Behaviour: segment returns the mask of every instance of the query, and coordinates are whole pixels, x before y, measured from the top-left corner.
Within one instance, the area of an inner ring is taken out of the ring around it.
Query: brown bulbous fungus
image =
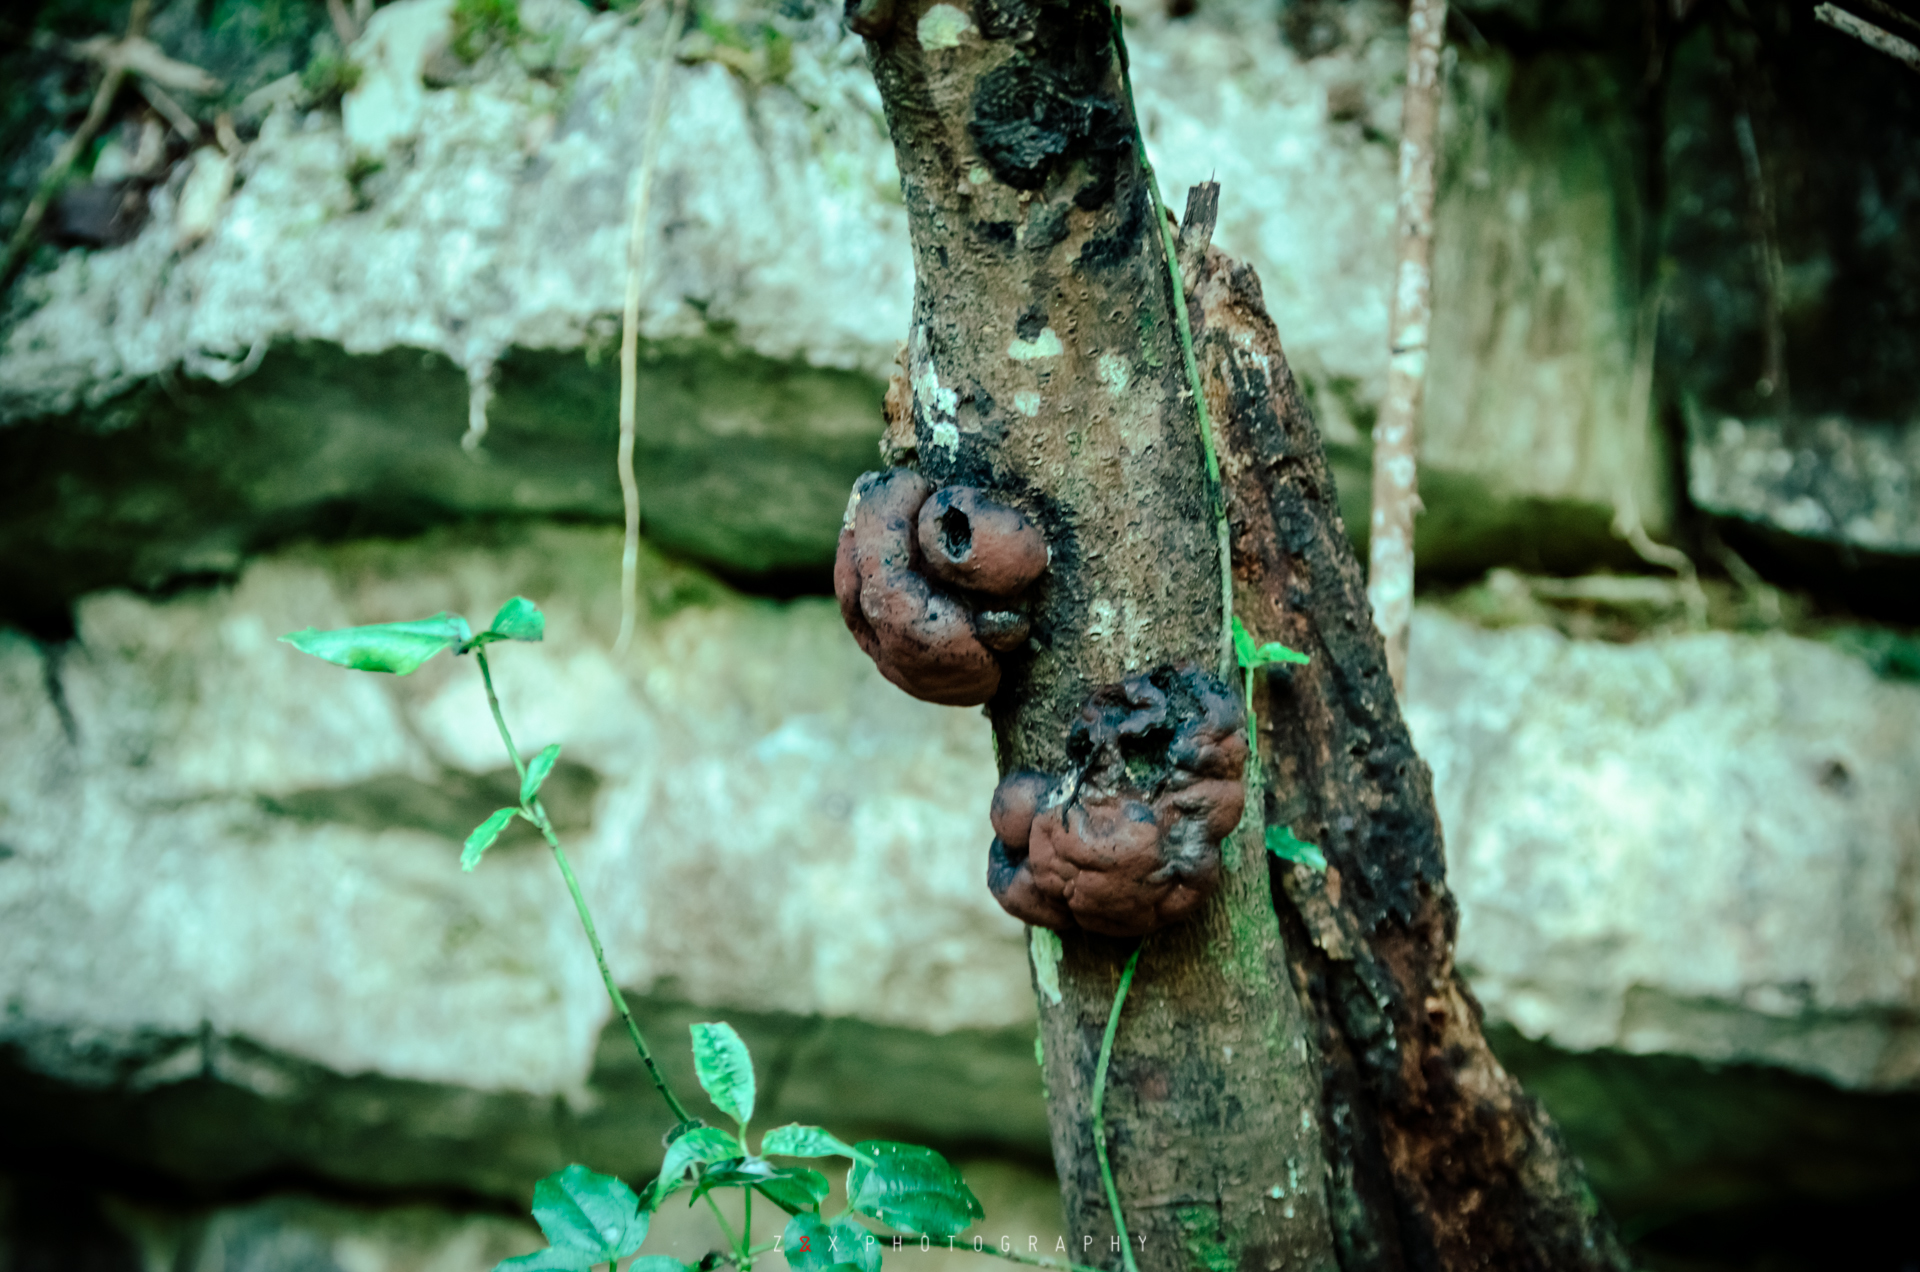
[[[918,542],[931,576],[956,587],[1000,597],[1015,596],[1037,579],[1049,563],[1049,550],[1038,529],[1019,511],[991,501],[973,487],[953,486],[936,491],[921,508],[918,519]]]
[[[1015,598],[1046,568],[1048,553],[1044,540],[1023,514],[987,499],[972,487],[933,492],[927,480],[906,467],[862,475],[855,487],[839,542],[834,571],[835,592],[847,627],[884,676],[913,696],[944,705],[978,705],[992,698],[1002,675],[995,654],[1018,650],[1028,638],[1029,620],[1015,605]],[[927,509],[938,507],[934,531],[942,574],[922,547]]]
[[[996,789],[991,803],[990,818],[995,835],[1012,848],[1024,853],[1027,848],[1032,824],[1056,781],[1048,775],[1031,771],[1020,771],[1006,777]]]
[[[1076,929],[1122,937],[1144,936],[1190,915],[1217,888],[1221,870],[1220,841],[1239,824],[1245,801],[1244,770],[1248,754],[1241,703],[1225,686],[1197,668],[1156,669],[1095,690],[1069,732],[1068,752],[1076,770],[1064,779],[1031,772],[1011,773],[996,790],[991,814],[996,836],[989,851],[988,885],[1005,910],[1028,923],[1064,931]]]

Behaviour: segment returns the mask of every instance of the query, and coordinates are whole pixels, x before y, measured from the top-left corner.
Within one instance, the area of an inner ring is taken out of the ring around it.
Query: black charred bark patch
[[[1132,158],[1132,124],[1117,94],[1115,53],[1104,7],[1089,0],[1071,0],[1037,9],[1022,9],[1018,23],[999,10],[981,15],[983,32],[994,38],[988,28],[1004,29],[1019,47],[1012,58],[981,77],[975,89],[969,131],[984,158],[1002,182],[1019,189],[1038,190],[1079,162],[1087,174],[1077,201],[1083,207],[1098,207],[1110,199],[1121,165]]]
[[[1078,268],[1093,271],[1103,270],[1131,260],[1140,252],[1142,238],[1150,223],[1150,202],[1144,186],[1137,186],[1131,191],[1126,216],[1114,234],[1089,240],[1083,247],[1076,261]]]
[[[1068,210],[1065,206],[1052,203],[1036,205],[1029,215],[1024,242],[1028,251],[1036,255],[1044,255],[1066,238],[1069,231]]]
[[[977,222],[974,229],[983,242],[996,249],[1010,249],[1016,246],[1018,227],[1014,222],[1008,221]]]

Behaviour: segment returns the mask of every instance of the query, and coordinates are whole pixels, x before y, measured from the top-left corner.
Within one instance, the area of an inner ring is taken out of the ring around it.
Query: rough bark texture
[[[1442,840],[1427,768],[1414,752],[1388,676],[1382,638],[1368,618],[1363,580],[1341,524],[1319,437],[1295,386],[1252,270],[1213,250],[1188,268],[1196,341],[1217,429],[1232,523],[1237,609],[1257,640],[1279,640],[1312,656],[1312,664],[1271,676],[1256,701],[1268,777],[1267,820],[1323,847],[1327,872],[1276,863],[1274,896],[1323,1067],[1322,1108],[1331,1207],[1342,1269],[1620,1269],[1630,1266],[1573,1159],[1542,1110],[1500,1066],[1482,1037],[1480,1011],[1452,962],[1457,912],[1445,885]]]
[[[1200,199],[1179,252],[1202,301],[1201,352],[1227,458],[1244,618],[1260,640],[1283,639],[1316,659],[1262,700],[1275,814],[1335,862],[1325,877],[1291,869],[1281,890],[1262,844],[1261,800],[1225,852],[1221,890],[1189,920],[1148,938],[1117,1039],[1107,1098],[1107,1132],[1123,1209],[1144,1272],[1327,1268],[1612,1267],[1621,1263],[1571,1160],[1480,1039],[1477,1013],[1450,965],[1453,924],[1428,778],[1401,724],[1357,565],[1343,536],[1318,439],[1297,397],[1253,278],[1207,250],[1212,204]],[[889,429],[889,462],[913,462],[935,489],[963,484],[1026,513],[1046,537],[1052,560],[1030,594],[1032,640],[1002,660],[1002,682],[988,705],[1003,771],[1067,772],[1069,728],[1093,690],[1156,667],[1187,665],[1222,673],[1219,561],[1201,447],[1171,316],[1172,297],[1105,5],[1097,0],[974,0],[969,8],[926,0],[861,0],[848,16],[866,38],[899,158],[916,262],[917,292],[903,392],[888,395],[912,426]],[[1054,1148],[1070,1230],[1091,1239],[1076,1261],[1120,1265],[1092,1142],[1089,1107],[1102,1031],[1131,940],[1035,930],[1035,973]]]
[[[1190,665],[1221,675],[1220,563],[1200,441],[1172,319],[1171,289],[1104,4],[1089,0],[1029,6],[1018,0],[981,0],[969,9],[924,0],[852,12],[869,46],[899,159],[916,260],[917,293],[907,368],[917,466],[938,487],[964,483],[1028,513],[1049,541],[1052,562],[1031,593],[1032,641],[1004,664],[1003,682],[990,704],[1003,771],[1068,772],[1068,730],[1094,689],[1158,667]],[[1220,891],[1189,921],[1148,939],[1119,1033],[1106,1102],[1109,1141],[1125,1215],[1142,1270],[1332,1267],[1319,1141],[1317,1068],[1269,896],[1269,873],[1259,852],[1229,842]],[[1096,1055],[1129,941],[1069,932],[1056,964],[1037,977],[1054,1143],[1071,1231],[1093,1240],[1076,1259],[1119,1266],[1088,1123]]]

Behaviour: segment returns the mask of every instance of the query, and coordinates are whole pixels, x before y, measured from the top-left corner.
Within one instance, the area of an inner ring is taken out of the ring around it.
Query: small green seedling
[[[711,1104],[737,1128],[729,1131],[691,1115],[664,1079],[611,972],[585,898],[539,795],[562,749],[553,743],[525,762],[513,741],[493,685],[486,647],[499,642],[539,642],[545,638],[545,617],[532,602],[516,596],[501,608],[487,629],[475,635],[464,617],[443,613],[422,620],[321,631],[311,628],[280,638],[306,653],[349,669],[407,675],[441,652],[474,656],[496,726],[520,780],[519,805],[498,809],[468,835],[459,860],[471,872],[515,817],[533,824],[547,842],[568,888],[609,996],[657,1090],[676,1121],[659,1174],[643,1193],[576,1163],[542,1180],[535,1187],[532,1210],[549,1248],[501,1262],[494,1272],[575,1272],[632,1258],[627,1272],[692,1272],[671,1256],[637,1256],[658,1207],[681,1188],[690,1190],[689,1204],[707,1203],[727,1246],[701,1263],[748,1269],[758,1255],[779,1250],[795,1272],[827,1272],[850,1264],[856,1272],[880,1272],[880,1241],[852,1216],[859,1214],[916,1238],[953,1238],[985,1214],[958,1171],[933,1149],[884,1141],[846,1142],[819,1127],[793,1124],[766,1131],[755,1154],[746,1145],[758,1093],[750,1052],[730,1024],[715,1022],[690,1026],[695,1073]],[[829,1217],[820,1211],[831,1190],[826,1176],[810,1167],[773,1160],[846,1158],[848,1207]],[[779,1239],[752,1243],[752,1205],[756,1194],[791,1217]],[[986,1246],[975,1252],[1069,1272],[1097,1270]],[[714,1198],[725,1189],[739,1191],[741,1224],[737,1234]]]
[[[1239,617],[1232,618],[1232,636],[1237,661],[1242,671],[1250,742],[1254,737],[1253,683],[1255,671],[1268,666],[1283,664],[1308,665],[1311,660],[1309,656],[1277,642],[1256,646],[1253,637]]]
[[[1250,754],[1251,761],[1257,762],[1258,740],[1253,698],[1255,671],[1274,665],[1308,665],[1310,656],[1276,642],[1256,646],[1254,639],[1241,620],[1236,615],[1230,623],[1237,662],[1242,670]],[[1326,857],[1317,846],[1299,839],[1286,826],[1268,826],[1265,831],[1265,847],[1279,858],[1320,871],[1327,869]]]
[[[1265,832],[1265,844],[1268,850],[1281,859],[1303,865],[1317,871],[1326,871],[1327,861],[1321,850],[1314,844],[1298,839],[1287,826],[1269,826]]]

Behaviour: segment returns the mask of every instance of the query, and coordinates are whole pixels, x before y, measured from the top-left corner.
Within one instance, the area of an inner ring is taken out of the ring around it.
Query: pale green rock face
[[[407,678],[352,673],[301,655],[274,638],[285,631],[455,612],[483,618],[512,593],[534,598],[548,614],[547,640],[494,652],[505,710],[524,748],[565,743],[547,798],[597,912],[610,959],[674,1080],[691,1087],[686,1024],[725,1017],[770,1070],[760,1118],[1044,1155],[1047,1125],[1035,1069],[1028,939],[982,886],[994,765],[984,720],[912,701],[879,680],[826,600],[752,601],[648,550],[641,560],[643,616],[630,658],[606,653],[618,616],[615,532],[536,525],[291,551],[254,561],[237,584],[154,601],[112,591],[82,601],[77,640],[55,663],[19,636],[0,638],[0,693],[17,725],[0,736],[0,910],[6,1112],[22,1136],[82,1142],[178,1177],[224,1187],[279,1164],[381,1187],[456,1187],[507,1198],[570,1158],[641,1177],[656,1164],[661,1114],[601,991],[553,865],[525,829],[510,831],[471,875],[458,869],[460,838],[515,789],[469,661],[440,656]],[[1528,626],[1493,632],[1426,611],[1414,631],[1409,719],[1435,777],[1462,920],[1459,952],[1492,1024],[1540,1042],[1522,1055],[1564,1084],[1576,1143],[1613,1153],[1626,1132],[1583,1101],[1572,1055],[1611,1055],[1608,1081],[1632,1084],[1641,1053],[1797,1075],[1773,1097],[1850,1126],[1914,1083],[1915,1013],[1898,920],[1920,852],[1905,818],[1920,775],[1920,688],[1877,679],[1861,661],[1811,641],[1714,633],[1607,645]],[[1769,1151],[1727,1127],[1688,1149],[1764,1195]],[[1627,1159],[1610,1168],[1623,1195],[1658,1192],[1662,1168]]]

